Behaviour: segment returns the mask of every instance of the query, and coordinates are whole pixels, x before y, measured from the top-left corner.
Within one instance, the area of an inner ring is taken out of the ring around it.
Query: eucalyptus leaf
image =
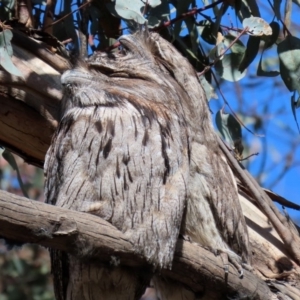
[[[242,140],[242,130],[241,126],[238,121],[237,121],[233,115],[229,114],[223,112],[223,109],[221,109],[217,112],[216,117],[216,119],[215,119],[217,127],[222,136],[225,141],[233,147],[235,146],[236,142],[238,142]]]
[[[154,8],[160,5],[161,3],[161,1],[159,0],[147,0],[146,3],[152,7]]]
[[[10,42],[12,38],[13,34],[10,30],[4,30],[4,31],[0,33],[0,66],[12,75],[16,76],[21,77],[24,79],[22,74],[18,68],[14,65],[11,58],[13,54],[13,49]]]
[[[8,20],[12,18],[13,16],[13,9],[15,5],[15,0],[1,0],[0,3],[1,3],[0,8],[0,20]]]
[[[300,0],[293,0],[293,4],[294,3],[299,6],[300,6]]]
[[[218,97],[213,87],[206,79],[204,75],[200,75],[199,78],[200,81],[203,88],[204,89],[207,100],[208,101],[210,101],[212,99],[218,99]]]
[[[186,26],[189,33],[188,35],[190,39],[190,51],[192,51],[196,56],[196,54],[198,47],[198,41],[197,43],[198,37],[198,32],[197,27],[195,24],[194,19],[193,17],[189,17],[184,19],[184,22]],[[176,13],[176,17],[180,16],[187,11],[190,5],[194,1],[190,0],[185,0],[187,1],[178,1],[176,8],[177,8]],[[182,19],[180,21],[175,23],[174,28],[174,38],[177,39],[184,28]]]
[[[107,8],[111,11],[111,13],[122,18],[126,20],[132,20],[140,24],[143,24],[147,21],[144,17],[142,12],[145,10],[145,4],[153,9],[161,5],[162,1],[165,2],[168,0],[151,0],[146,1],[138,0],[114,0],[116,1],[110,1],[112,2],[106,4]]]
[[[299,134],[300,132],[300,130],[298,122],[297,117],[296,109],[299,108],[300,104],[300,98],[299,96],[296,102],[295,99],[295,93],[296,95],[295,91],[291,97],[291,106],[293,115],[298,129]]]
[[[0,33],[0,48],[4,48],[7,53],[10,57],[13,55],[13,50],[10,42],[13,36],[11,30],[4,30],[4,31]]]
[[[201,36],[203,40],[210,44],[215,45],[216,41],[216,37],[212,34],[212,30],[214,27],[214,23],[208,20],[202,20],[198,23],[197,27],[199,35]]]
[[[109,11],[114,15],[116,15],[123,19],[128,20],[132,20],[140,24],[145,24],[146,20],[142,14],[141,12],[145,5],[141,0],[116,0],[113,2],[107,3],[106,5]]]
[[[178,17],[184,13],[187,12],[188,8],[192,1],[193,0],[188,0],[184,1],[178,1],[176,7],[176,17]],[[177,38],[180,34],[182,30],[182,25],[184,21],[182,20],[180,20],[174,24],[174,37]]]
[[[290,91],[295,91],[296,89],[299,93],[300,87],[300,80],[299,82],[300,74],[300,39],[293,36],[287,35],[285,39],[280,43],[278,45],[277,49],[279,57],[280,65],[280,73],[283,80],[285,84]]]
[[[228,53],[230,54],[225,54],[223,59],[219,61],[215,64],[215,68],[219,76],[226,80],[233,82],[235,82],[241,80],[246,74],[246,70],[242,71],[244,72],[239,71],[239,69],[240,63],[244,55],[235,53]]]
[[[147,19],[148,21],[148,26],[149,28],[153,28],[158,26],[162,23],[161,22],[156,16],[150,15],[150,17],[149,15]]]
[[[96,35],[98,31],[99,25],[99,21],[98,21],[100,14],[100,12],[98,8],[94,5],[91,5],[87,7],[88,12],[90,19],[91,24],[90,28],[90,32],[92,35]]]
[[[261,57],[258,65],[257,72],[257,76],[271,77],[275,77],[279,75],[280,73],[279,71],[275,70],[266,70],[264,69],[263,58],[264,50],[261,55]]]
[[[259,7],[257,3],[257,0],[242,0],[242,4],[243,3],[249,7],[250,13],[252,16],[256,17],[260,17],[261,15],[259,9]]]
[[[260,42],[261,38],[257,36],[249,36],[247,44],[246,50],[240,63],[239,70],[242,72],[252,63],[258,53],[259,49]]]
[[[197,55],[191,50],[190,49],[190,45],[187,45],[186,41],[188,41],[189,43],[190,39],[189,36],[185,37],[178,36],[176,40],[177,46],[184,55],[185,56],[187,57],[190,62],[194,67],[197,66],[198,63],[202,63],[199,60],[198,55]]]
[[[224,56],[224,52],[225,52],[227,48],[225,44],[222,42],[220,42],[211,50],[209,54],[209,58],[213,61],[218,59],[222,60]]]
[[[273,22],[270,23],[270,27],[272,28],[272,35],[268,36],[266,36],[262,39],[265,41],[264,49],[265,49],[269,48],[275,44],[279,36],[280,31],[280,27],[278,22],[273,21]]]
[[[19,77],[23,77],[22,73],[19,70],[13,63],[10,56],[8,54],[6,50],[2,48],[0,48],[0,63],[1,67],[6,70],[6,71],[12,75],[18,76]]]
[[[42,5],[46,5],[47,3],[47,1],[45,0],[32,0],[32,3],[35,4]]]
[[[72,41],[72,52],[78,54],[84,54],[79,51],[85,49],[80,49],[80,43],[78,37],[78,31],[75,27],[74,25],[75,19],[77,19],[79,15],[77,10],[76,14],[70,14],[71,12],[71,8],[72,0],[65,0],[62,2],[63,6],[63,7],[61,11],[61,17],[66,16],[63,20],[62,22],[59,22],[54,25],[53,29],[57,38],[62,41],[67,39],[71,39]],[[81,19],[79,16],[79,20]],[[60,25],[57,27],[55,26]]]
[[[229,35],[224,36],[224,44],[226,47],[227,48],[231,46],[230,51],[231,49],[231,52],[239,54],[244,54],[246,49],[246,48],[242,41],[240,40],[236,40],[234,43],[234,41],[236,37],[231,35],[232,34],[227,34]]]
[[[189,49],[187,47],[186,51],[188,55],[196,61],[199,62],[199,60],[197,56]]]
[[[249,18],[245,18],[243,21],[243,26],[244,28],[248,27],[248,32],[246,32],[250,35],[257,36],[268,35],[272,35],[272,29],[270,25],[264,20],[262,18],[256,17],[251,17]]]
[[[170,8],[169,4],[167,0],[162,0],[160,5],[157,6],[150,9],[147,17],[148,21],[148,27],[151,28],[161,25],[162,22],[169,21],[170,17]]]
[[[283,0],[273,0],[273,4],[275,16],[276,16],[277,20],[280,20],[281,18],[280,6],[282,1]]]
[[[238,18],[239,18],[241,22],[246,18],[248,18],[252,16],[259,17],[260,17],[260,12],[256,0],[241,0],[240,4],[240,8],[236,10]]]

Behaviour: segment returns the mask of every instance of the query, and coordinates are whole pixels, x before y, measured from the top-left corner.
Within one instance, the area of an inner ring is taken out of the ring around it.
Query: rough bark
[[[45,204],[40,202],[33,201],[0,190],[0,236],[19,241],[39,244],[43,246],[65,251],[83,259],[87,256],[98,263],[115,264],[116,262],[129,267],[146,265],[146,261],[133,252],[133,245],[124,238],[123,234],[112,225],[98,217]],[[215,256],[209,251],[195,244],[191,244],[187,241],[179,240],[177,244],[172,270],[162,270],[161,274],[167,278],[181,282],[193,290],[200,293],[205,289],[213,289],[215,296],[221,295],[250,296],[256,299],[269,299],[270,292],[265,282],[253,273],[245,270],[243,279],[239,278],[238,274],[234,268],[230,268],[227,285],[224,279],[223,262],[219,256]]]
[[[18,31],[14,30],[12,44],[14,53],[13,62],[21,72],[25,80],[11,75],[5,71],[0,71],[0,144],[10,149],[16,153],[29,163],[42,167],[43,165],[45,153],[50,145],[52,135],[58,123],[59,107],[59,103],[62,96],[61,91],[60,77],[61,73],[69,67],[70,63],[65,59],[59,55],[48,50],[46,45],[33,39]]]

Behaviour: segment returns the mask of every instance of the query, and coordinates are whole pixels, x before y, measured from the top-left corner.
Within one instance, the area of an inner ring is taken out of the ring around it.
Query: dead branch
[[[145,260],[134,253],[134,248],[115,227],[98,217],[88,214],[64,209],[28,199],[2,191],[0,191],[0,235],[10,239],[28,243],[33,243],[65,251],[83,259],[92,259],[100,263],[109,263],[116,258],[121,264],[129,267],[147,264]],[[217,294],[247,296],[253,299],[269,299],[270,291],[266,283],[251,272],[245,270],[243,279],[239,278],[238,273],[232,266],[230,270],[227,285],[224,279],[223,261],[219,257],[214,255],[209,251],[199,246],[179,239],[177,246],[172,270],[162,270],[161,275],[181,282],[195,291],[199,292],[212,287]]]
[[[249,173],[246,169],[243,170],[241,166],[231,154],[223,142],[219,138],[219,145],[222,150],[225,154],[235,174],[249,190],[255,200],[257,204],[264,213],[268,218],[278,233],[281,238],[284,242],[290,254],[297,263],[300,264],[300,253],[299,248],[300,242],[299,233],[295,227],[290,225],[286,219],[277,209],[272,201],[266,193],[262,189],[255,180]]]

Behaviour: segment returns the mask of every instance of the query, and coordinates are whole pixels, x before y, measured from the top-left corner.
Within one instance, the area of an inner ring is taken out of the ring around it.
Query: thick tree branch
[[[220,147],[225,154],[235,174],[249,190],[255,200],[257,204],[264,213],[268,218],[272,224],[287,247],[287,249],[290,253],[294,260],[300,265],[300,254],[299,247],[300,241],[299,234],[295,226],[290,226],[286,218],[282,215],[280,213],[270,198],[262,189],[258,184],[255,179],[251,176],[247,170],[243,169],[240,165],[231,154],[223,142],[219,138],[218,142]]]
[[[23,78],[14,76],[5,71],[0,71],[0,145],[5,146],[23,158],[27,162],[42,167],[45,154],[50,144],[52,135],[58,123],[59,109],[59,103],[62,96],[61,92],[60,73],[67,69],[69,65],[68,61],[60,56],[49,51],[43,43],[38,42],[18,31],[14,31],[13,46],[14,53],[13,62],[23,75]]]
[[[107,263],[117,260],[123,265],[132,267],[146,265],[146,261],[134,253],[134,247],[115,227],[98,217],[85,213],[71,211],[31,200],[2,191],[0,191],[0,235],[7,238],[23,242],[36,243],[43,246],[62,250],[82,258]],[[200,292],[204,289],[212,289],[217,293],[223,295],[234,295],[238,297],[247,296],[253,299],[269,299],[270,292],[266,284],[251,272],[245,271],[243,279],[239,278],[238,273],[234,268],[230,268],[227,285],[224,279],[224,273],[222,260],[207,250],[183,240],[179,240],[177,246],[172,270],[161,270],[162,275],[181,282],[195,291]]]
[[[54,130],[54,126],[50,121],[43,117],[35,110],[31,107],[23,102],[19,101],[8,95],[0,92],[0,144],[10,149],[23,158],[27,162],[42,167],[43,165],[45,154],[50,144],[52,134]]]
[[[67,60],[53,52],[49,51],[47,43],[37,41],[37,40],[29,37],[25,34],[18,30],[13,30],[13,40],[12,38],[13,45],[17,45],[25,49],[31,53],[36,57],[48,64],[60,73],[62,73],[70,68],[70,64]],[[54,38],[52,41],[58,43]],[[51,38],[50,36],[47,38]]]

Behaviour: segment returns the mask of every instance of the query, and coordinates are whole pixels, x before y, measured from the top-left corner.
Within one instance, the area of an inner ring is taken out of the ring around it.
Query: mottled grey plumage
[[[123,232],[135,244],[136,251],[144,255],[152,265],[160,268],[171,267],[174,251],[180,228],[183,234],[189,236],[193,241],[228,254],[230,258],[238,261],[241,255],[246,262],[249,256],[247,232],[231,171],[218,148],[203,90],[192,67],[170,44],[157,35],[144,32],[119,38],[124,50],[116,54],[95,54],[85,65],[64,73],[61,80],[65,88],[62,104],[62,119],[46,157],[45,169],[46,179],[45,191],[47,202],[62,207],[94,214],[110,222]],[[54,251],[52,255],[53,265],[57,266],[57,277],[66,272],[64,283],[59,279],[55,284],[58,299],[78,300],[87,299],[134,299],[139,297],[148,278],[140,279],[142,272],[135,272],[119,267],[110,269],[80,262],[69,255],[65,264],[61,263],[64,254]]]
[[[185,219],[183,223],[182,233],[188,236],[194,241],[209,247],[213,250],[219,250],[228,254],[230,259],[240,262],[249,262],[250,257],[247,228],[239,200],[235,180],[231,170],[225,158],[218,145],[216,134],[213,128],[209,110],[204,91],[192,66],[166,41],[161,38],[159,40],[159,55],[174,77],[179,85],[185,90],[188,95],[189,100],[183,102],[184,108],[184,112],[189,132],[191,154],[188,189],[188,198]],[[241,261],[236,254],[242,257]],[[188,106],[184,105],[188,102]]]

